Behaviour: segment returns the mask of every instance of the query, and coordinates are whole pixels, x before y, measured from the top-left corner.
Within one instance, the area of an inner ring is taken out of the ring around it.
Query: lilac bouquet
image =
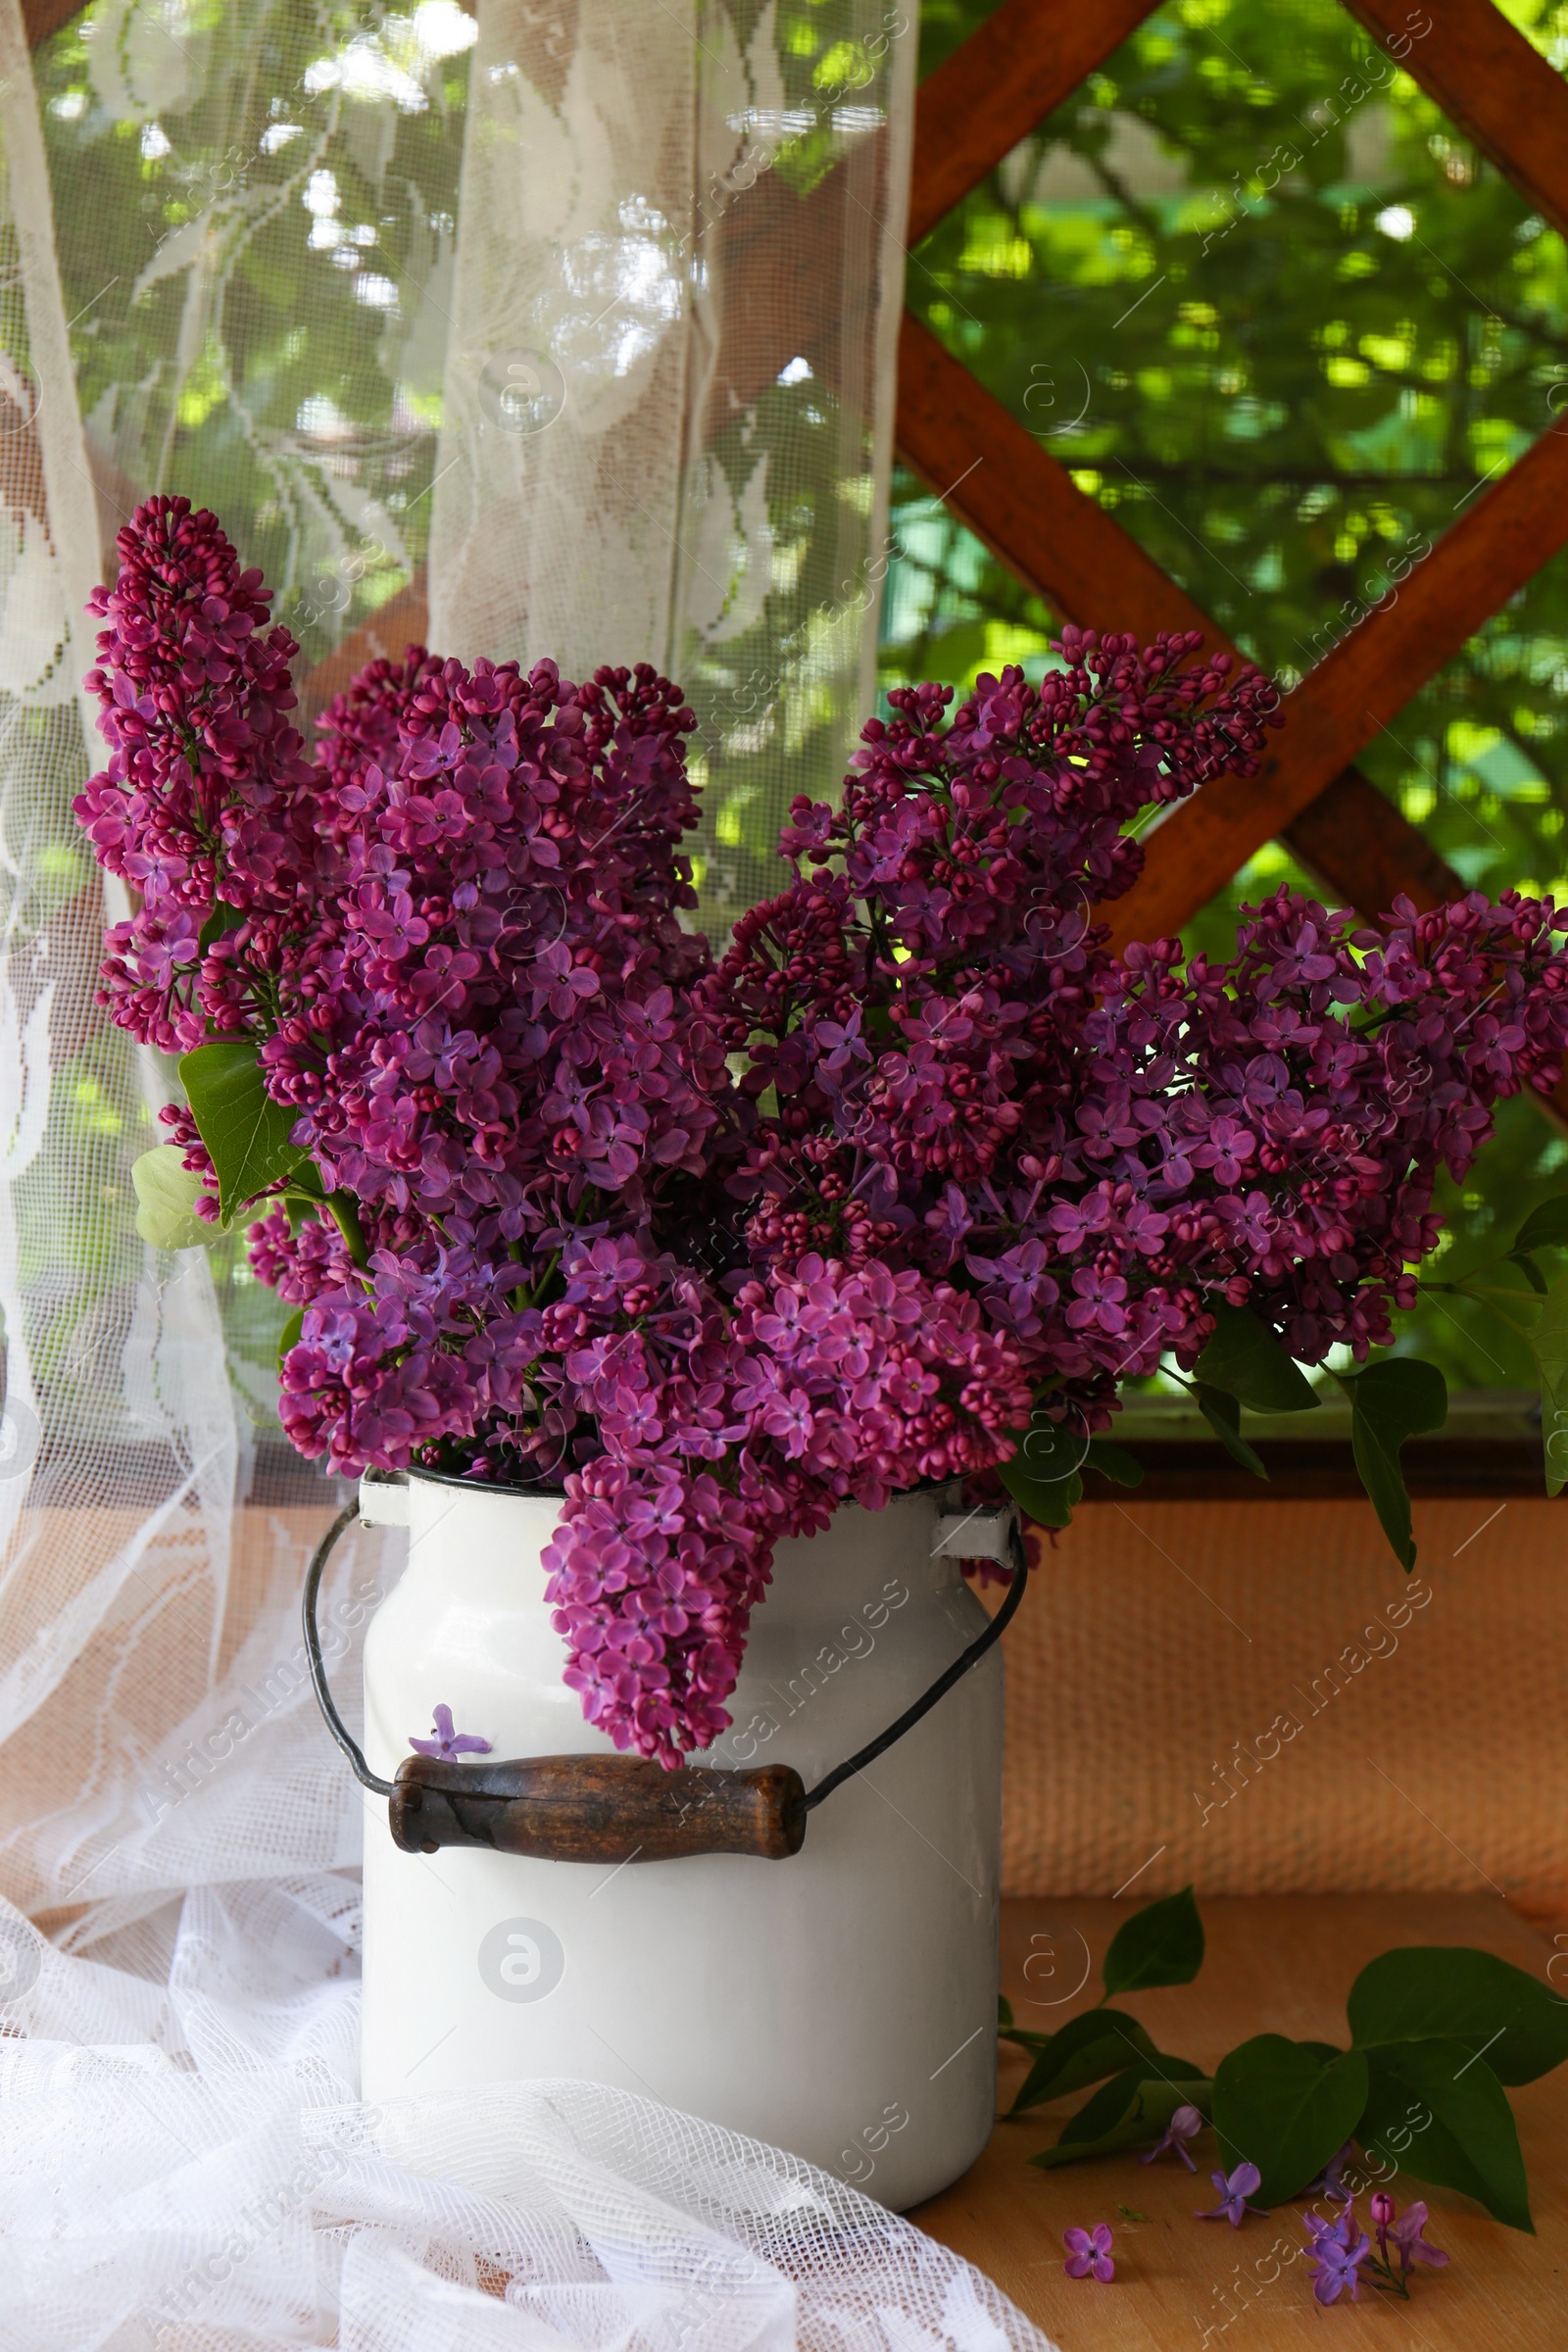
[[[681,841],[698,819],[682,750],[694,716],[647,664],[570,684],[554,665],[374,662],[324,713],[314,759],[290,721],[292,641],[211,514],[157,497],[121,532],[119,583],[99,592],[102,726],[112,757],[74,804],[101,862],[139,894],[138,911],[109,932],[100,1001],[134,1037],[177,1054],[189,1106],[164,1112],[172,1140],[137,1165],[143,1234],[170,1247],[244,1220],[256,1273],[296,1309],[281,1353],[280,1418],[295,1446],[344,1474],[408,1465],[564,1494],[549,1587],[586,1715],[617,1743],[672,1764],[717,1738],[775,1543],[923,1482],[1003,1478],[1039,1519],[1064,1518],[1085,1458],[1118,1469],[1103,1441],[1122,1381],[1175,1365],[1235,1451],[1240,1405],[1315,1402],[1297,1364],[1383,1344],[1436,1237],[1434,1177],[1469,1164],[1499,1095],[1556,1084],[1568,1032],[1567,914],[1514,895],[1398,918],[1375,935],[1283,891],[1247,918],[1236,962],[1216,968],[1166,939],[1112,957],[1092,909],[1129,888],[1143,861],[1128,822],[1222,772],[1252,773],[1278,705],[1268,681],[1176,634],[1149,648],[1068,629],[1043,685],[987,676],[950,719],[948,689],[901,691],[866,728],[839,808],[798,801],[780,848],[795,877],[715,956],[682,919],[696,904]],[[1432,1370],[1389,1362],[1347,1377],[1369,1420],[1419,1416],[1378,1378]]]

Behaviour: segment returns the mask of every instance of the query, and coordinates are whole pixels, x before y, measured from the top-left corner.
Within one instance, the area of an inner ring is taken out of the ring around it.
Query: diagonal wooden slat
[[[1093,6],[1072,5],[1072,0],[1006,0],[921,84],[917,95],[907,241],[914,246],[1096,70],[1152,12],[1158,0],[1094,0]]]
[[[1428,840],[1354,765],[1347,768],[1282,830],[1282,837],[1332,905],[1352,907],[1369,921],[1377,922],[1402,894],[1421,911],[1463,896],[1467,885]]]
[[[1406,0],[1342,0],[1383,47],[1401,39],[1408,45],[1396,61],[1444,110],[1447,116],[1558,230],[1568,234],[1568,90],[1560,75],[1506,18],[1494,0],[1443,0],[1419,13],[1429,20],[1429,30],[1412,40]]]
[[[1277,749],[1258,783],[1273,793],[1287,761],[1286,823],[1269,825],[1258,839],[1256,788],[1230,784],[1180,810],[1151,840],[1150,864],[1138,889],[1115,910],[1118,935],[1179,928],[1276,828],[1341,899],[1374,914],[1401,891],[1421,906],[1456,892],[1460,880],[1415,829],[1354,768],[1337,763],[1336,732],[1354,750],[1400,706],[1372,692],[1373,683],[1417,687],[1408,661],[1390,660],[1394,639],[1377,633],[1357,646],[1353,638],[1293,698],[1290,752]],[[1445,0],[1415,39],[1405,0],[1347,0],[1377,40],[1400,44],[1400,62],[1455,122],[1554,224],[1568,230],[1568,87],[1491,0]],[[948,141],[956,159],[917,183],[910,217],[930,226],[938,196],[951,185],[955,202],[1022,135],[1022,92],[1008,87],[1009,44],[1000,37],[982,58],[982,33],[1007,30],[1004,8],[923,88],[932,146]],[[1212,643],[1217,632],[1156,566],[1112,548],[1079,509],[1072,534],[1086,563],[1075,608],[1062,590],[1073,558],[1061,536],[1046,560],[1058,581],[1052,591],[997,507],[982,466],[969,479],[991,524],[978,530],[994,554],[1086,625],[1091,596],[1105,626],[1117,619],[1145,634],[1150,612],[1163,613],[1162,625],[1201,626]],[[1547,449],[1502,512],[1483,510],[1485,528],[1469,532],[1428,583],[1463,633],[1444,646],[1443,661],[1563,542],[1553,528],[1521,531],[1535,484],[1560,499],[1563,472]],[[899,440],[928,480],[957,452],[918,415],[928,383],[906,404],[901,387]],[[956,140],[944,122],[982,70],[997,77],[976,118],[991,125],[989,161],[984,136]],[[1035,468],[1046,454],[1020,428],[1012,437],[994,430],[992,459]],[[1326,706],[1343,693],[1347,718],[1363,700],[1370,725],[1325,726]],[[1019,499],[1024,532],[1043,523],[1064,501]],[[1464,568],[1463,593],[1448,599],[1447,560]],[[936,446],[934,471],[912,457],[916,439]],[[1419,631],[1431,593],[1405,604]],[[1134,27],[1119,13],[1108,51]],[[1299,799],[1312,776],[1322,777],[1319,790]]]
[[[1357,750],[1417,687],[1568,539],[1548,514],[1531,516],[1532,498],[1561,501],[1568,490],[1567,451],[1554,430],[1514,469],[1512,497],[1496,508],[1489,497],[1446,536],[1416,593],[1405,599],[1402,624],[1382,613],[1363,623],[1298,691],[1323,710],[1340,700],[1346,749]],[[1414,41],[1403,0],[1345,0],[1351,11],[1382,43],[1403,39],[1402,66],[1547,219],[1568,232],[1568,85],[1490,0],[1446,0]],[[1258,782],[1275,790],[1285,760],[1289,775],[1280,829],[1307,864],[1333,881],[1340,866],[1363,910],[1376,889],[1388,905],[1393,882],[1418,905],[1436,903],[1458,879],[1411,827],[1351,770],[1333,775],[1334,728],[1298,731],[1297,698],[1293,698],[1293,751],[1276,750]],[[1126,937],[1178,928],[1261,844],[1248,788],[1229,780],[1158,830],[1143,879],[1118,911]],[[1410,662],[1411,640],[1425,625],[1435,629],[1427,650],[1443,647],[1438,662]],[[1323,774],[1322,798],[1298,799],[1313,773]]]
[[[906,316],[902,333],[898,431],[901,454],[1005,565],[1057,611],[1080,625],[1129,629],[1146,641],[1162,628],[1198,628],[1216,650],[1228,646],[1224,634],[1115,520],[918,321]],[[1461,892],[1463,885],[1415,829],[1352,767],[1330,777],[1333,803],[1320,813],[1306,807],[1282,828],[1276,801],[1262,798],[1257,784],[1238,786],[1246,812],[1268,839],[1278,830],[1339,901],[1375,919],[1402,889],[1421,906]],[[1149,924],[1130,910],[1140,904],[1139,891],[1108,911],[1119,940],[1179,927],[1213,892],[1208,890],[1172,922]],[[1291,700],[1290,740],[1301,723],[1328,739],[1303,686]],[[1152,837],[1151,856],[1160,854],[1181,810]]]
[[[1289,697],[1287,729],[1274,737],[1258,777],[1248,782],[1223,777],[1173,812],[1140,881],[1118,910],[1121,937],[1173,933],[1227,882],[1241,864],[1298,814],[1502,605],[1568,542],[1568,430],[1544,433],[1506,474],[1470,506],[1401,587],[1393,606],[1371,614]]]
[[[23,0],[22,13],[24,30],[30,47],[36,47],[78,13],[85,0]]]

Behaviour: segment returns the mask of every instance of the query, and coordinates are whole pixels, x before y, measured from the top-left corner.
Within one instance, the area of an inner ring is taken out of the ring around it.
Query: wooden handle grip
[[[801,1850],[807,1824],[804,1784],[795,1769],[778,1764],[741,1772],[687,1767],[671,1772],[644,1759],[624,1756],[569,1755],[467,1764],[415,1756],[400,1765],[388,1810],[393,1840],[407,1852],[432,1852],[442,1847],[474,1846],[535,1858],[609,1864],[731,1852],[780,1860]]]

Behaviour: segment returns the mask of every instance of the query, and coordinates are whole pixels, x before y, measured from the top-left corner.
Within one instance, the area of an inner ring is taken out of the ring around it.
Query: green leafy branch
[[[1018,2029],[1007,2001],[1001,2002],[1001,2035],[1024,2049],[1031,2064],[1009,2118],[1098,2082],[1053,2145],[1028,2161],[1045,2169],[1157,2141],[1180,2106],[1193,2106],[1213,2128],[1226,2171],[1248,2160],[1259,2169],[1259,2202],[1275,2204],[1306,2190],[1348,2142],[1428,2183],[1460,2190],[1509,2227],[1533,2230],[1524,2162],[1504,2086],[1531,2082],[1568,2059],[1568,2004],[1540,1980],[1489,1953],[1464,1947],[1410,1947],[1386,1951],[1358,1974],[1348,2000],[1348,2046],[1259,2034],[1229,2052],[1213,2071],[1159,2050],[1135,2017],[1103,2005],[1112,1995],[1194,1981],[1205,1955],[1202,1923],[1190,1886],[1127,1919],[1104,1956],[1102,2001],[1049,2036]]]

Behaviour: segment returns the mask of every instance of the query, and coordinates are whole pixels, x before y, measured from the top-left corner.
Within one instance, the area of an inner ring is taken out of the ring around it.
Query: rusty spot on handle
[[[388,1805],[393,1840],[407,1852],[432,1852],[442,1847],[473,1846],[540,1859],[604,1863],[662,1860],[707,1853],[735,1853],[781,1860],[801,1850],[807,1824],[804,1784],[795,1769],[781,1764],[735,1772],[687,1766],[672,1772],[638,1757],[568,1755],[471,1764],[415,1756],[400,1764]]]

